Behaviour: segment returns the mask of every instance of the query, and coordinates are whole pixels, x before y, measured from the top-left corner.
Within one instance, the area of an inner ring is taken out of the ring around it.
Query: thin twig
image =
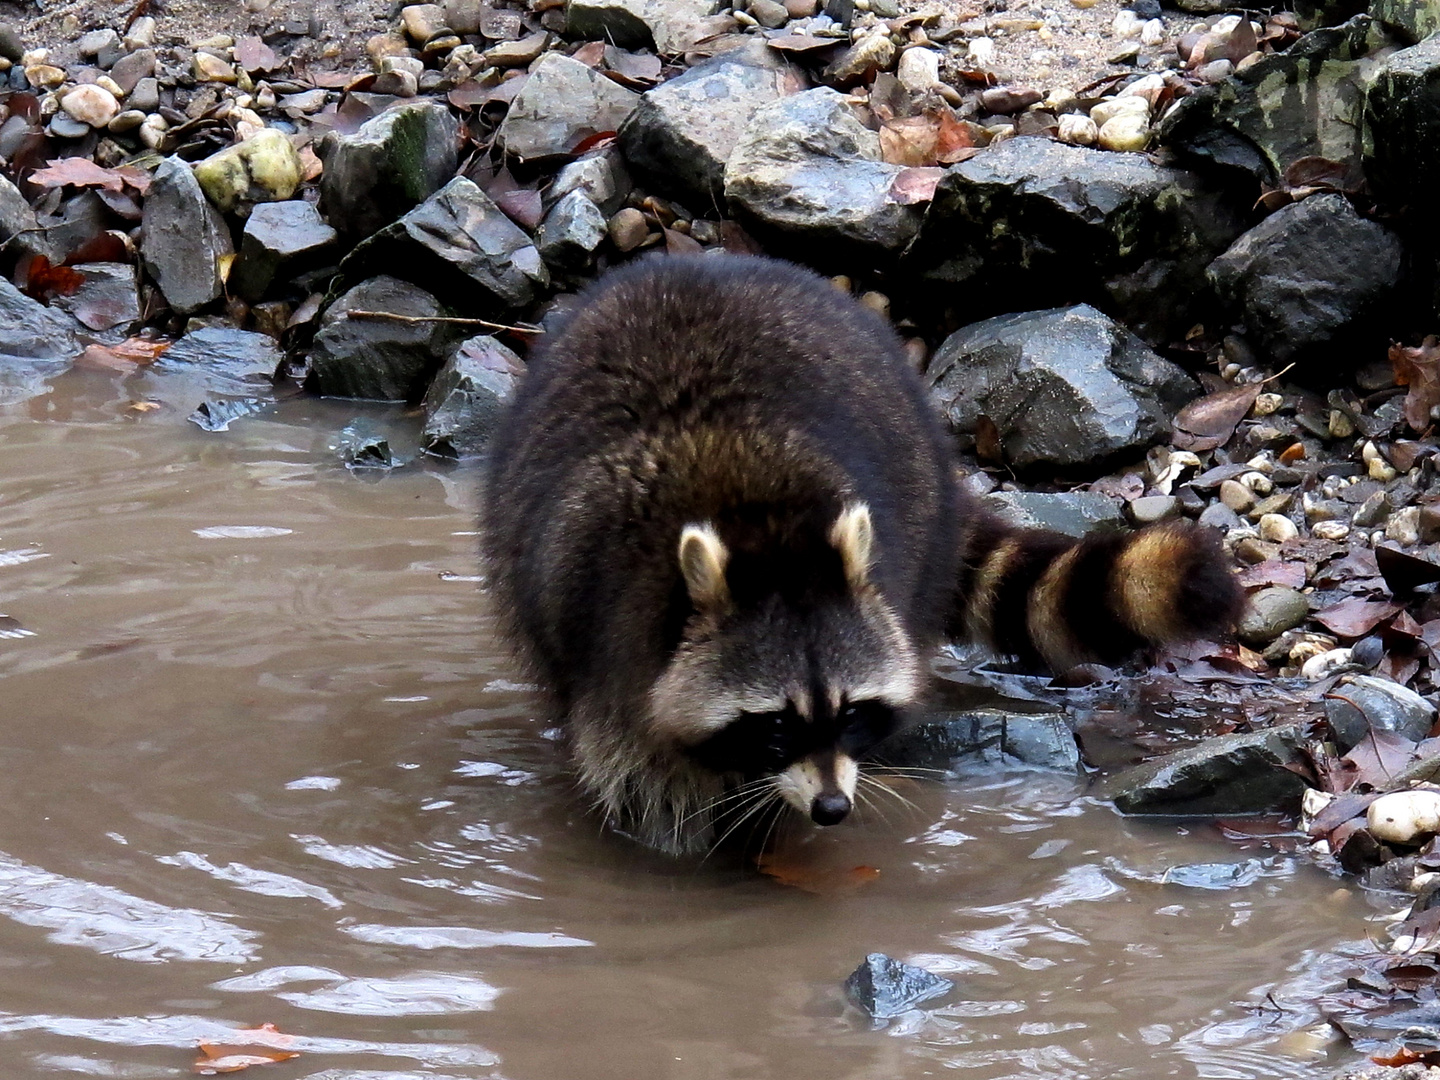
[[[388,312],[361,310],[347,310],[346,315],[350,318],[360,318],[383,319],[413,324],[426,323],[438,323],[450,325],[473,326],[499,331],[506,331],[519,334],[539,335],[545,333],[544,328],[505,324],[477,318],[469,318],[449,316],[414,316]]]

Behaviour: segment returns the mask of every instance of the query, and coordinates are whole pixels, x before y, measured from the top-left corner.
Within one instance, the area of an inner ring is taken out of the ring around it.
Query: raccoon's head
[[[896,711],[912,702],[921,683],[921,663],[901,622],[872,581],[875,542],[869,507],[857,502],[847,506],[813,544],[775,548],[729,548],[711,522],[685,526],[676,553],[693,612],[680,645],[651,691],[651,735],[681,750],[696,765],[711,772],[751,780],[770,779],[786,802],[822,826],[837,823],[850,813],[861,757],[896,728]]]

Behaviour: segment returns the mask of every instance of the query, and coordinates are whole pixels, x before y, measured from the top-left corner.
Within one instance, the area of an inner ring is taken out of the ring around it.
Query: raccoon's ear
[[[678,549],[680,567],[691,599],[698,610],[709,610],[723,606],[729,602],[729,592],[725,577],[728,551],[712,525],[708,523],[687,525],[682,531]]]
[[[853,588],[860,589],[868,586],[873,557],[874,535],[870,512],[867,503],[857,502],[847,505],[837,519],[830,532],[830,541],[841,555],[847,580]]]

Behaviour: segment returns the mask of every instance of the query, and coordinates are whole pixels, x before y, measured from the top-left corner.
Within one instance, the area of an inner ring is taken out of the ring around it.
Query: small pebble
[[[96,84],[82,84],[68,91],[61,100],[61,106],[70,117],[93,128],[104,128],[120,111],[115,95],[108,90]]]
[[[1059,116],[1057,137],[1061,142],[1073,145],[1088,146],[1094,145],[1098,137],[1098,127],[1091,118],[1082,114],[1070,113]]]
[[[1153,18],[1143,24],[1140,34],[1141,45],[1154,46],[1160,44],[1165,36],[1164,24],[1160,18]]]
[[[776,0],[750,0],[748,7],[749,12],[761,26],[771,29],[777,29],[785,25],[790,17],[787,8]]]
[[[858,298],[858,302],[888,320],[890,316],[891,303],[889,297],[877,291],[867,291]]]
[[[1147,118],[1136,115],[1121,115],[1113,118],[1100,127],[1097,140],[1100,147],[1107,150],[1123,152],[1137,152],[1143,150],[1149,141],[1150,129]]]
[[[1396,511],[1390,515],[1385,524],[1384,534],[1386,538],[1403,546],[1408,546],[1418,543],[1420,538],[1419,519],[1420,510],[1418,506],[1409,506]]]
[[[65,80],[65,71],[58,67],[42,63],[36,63],[24,67],[24,74],[31,86],[42,89],[52,89],[63,84]]]
[[[902,86],[913,94],[921,94],[939,82],[940,53],[932,49],[913,47],[907,49],[901,54],[897,69],[897,77]]]
[[[1353,437],[1356,429],[1352,420],[1345,412],[1339,409],[1330,409],[1327,427],[1330,437],[1336,439],[1347,439]]]
[[[989,37],[977,37],[970,41],[968,47],[968,58],[975,67],[986,68],[993,62],[995,53],[995,44]]]
[[[1122,9],[1115,15],[1111,28],[1114,35],[1123,39],[1133,38],[1139,36],[1145,23],[1134,11],[1127,9]]]
[[[408,37],[416,43],[422,45],[446,29],[444,8],[437,4],[417,4],[403,7],[400,12],[402,26]]]
[[[785,6],[792,19],[800,19],[814,17],[819,7],[818,0],[786,0]]]
[[[1136,16],[1147,21],[1159,18],[1163,12],[1159,0],[1131,0],[1125,6],[1135,12]]]
[[[1234,65],[1229,59],[1221,58],[1201,65],[1194,73],[1202,81],[1208,84],[1223,82],[1234,73]]]
[[[1362,461],[1366,465],[1368,474],[1371,478],[1383,482],[1388,482],[1396,478],[1398,473],[1385,459],[1373,442],[1367,440],[1362,449],[1361,453]]]
[[[1335,648],[1317,654],[1305,660],[1301,666],[1300,676],[1311,681],[1323,679],[1353,666],[1353,651],[1349,648]]]
[[[1219,489],[1219,496],[1220,502],[1236,514],[1246,513],[1254,505],[1256,500],[1254,492],[1248,487],[1235,480],[1231,479],[1222,482]]]
[[[144,122],[146,115],[142,110],[132,109],[120,112],[109,121],[107,128],[111,133],[117,134],[132,130]]]
[[[193,59],[193,73],[197,81],[233,84],[237,81],[237,75],[232,65],[212,54],[204,52],[196,52]]]
[[[1325,520],[1318,522],[1311,527],[1311,535],[1318,539],[1329,541],[1338,541],[1346,539],[1351,531],[1350,526],[1344,522],[1335,520]]]
[[[1090,110],[1090,116],[1098,126],[1102,127],[1112,119],[1122,115],[1133,115],[1148,120],[1150,109],[1149,102],[1142,96],[1120,96],[1101,101]]]
[[[1127,504],[1127,510],[1132,522],[1137,525],[1150,524],[1177,516],[1180,511],[1179,500],[1172,496],[1146,496],[1133,500]]]
[[[1298,528],[1290,519],[1279,514],[1269,513],[1261,516],[1257,523],[1259,535],[1262,540],[1277,543],[1283,543],[1297,538],[1299,534]]]
[[[157,21],[151,16],[142,16],[134,21],[124,35],[122,43],[127,50],[133,51],[151,47],[155,42],[157,30]]]
[[[623,252],[629,252],[639,247],[647,237],[649,229],[644,214],[639,210],[632,207],[627,207],[617,212],[610,220],[607,227],[610,238],[617,249]]]

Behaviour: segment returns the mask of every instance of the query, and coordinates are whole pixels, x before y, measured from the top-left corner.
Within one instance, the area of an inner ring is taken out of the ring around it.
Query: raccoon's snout
[[[847,816],[852,807],[851,799],[843,792],[836,791],[823,793],[815,797],[811,805],[810,812],[811,819],[816,825],[827,826],[838,824]]]

